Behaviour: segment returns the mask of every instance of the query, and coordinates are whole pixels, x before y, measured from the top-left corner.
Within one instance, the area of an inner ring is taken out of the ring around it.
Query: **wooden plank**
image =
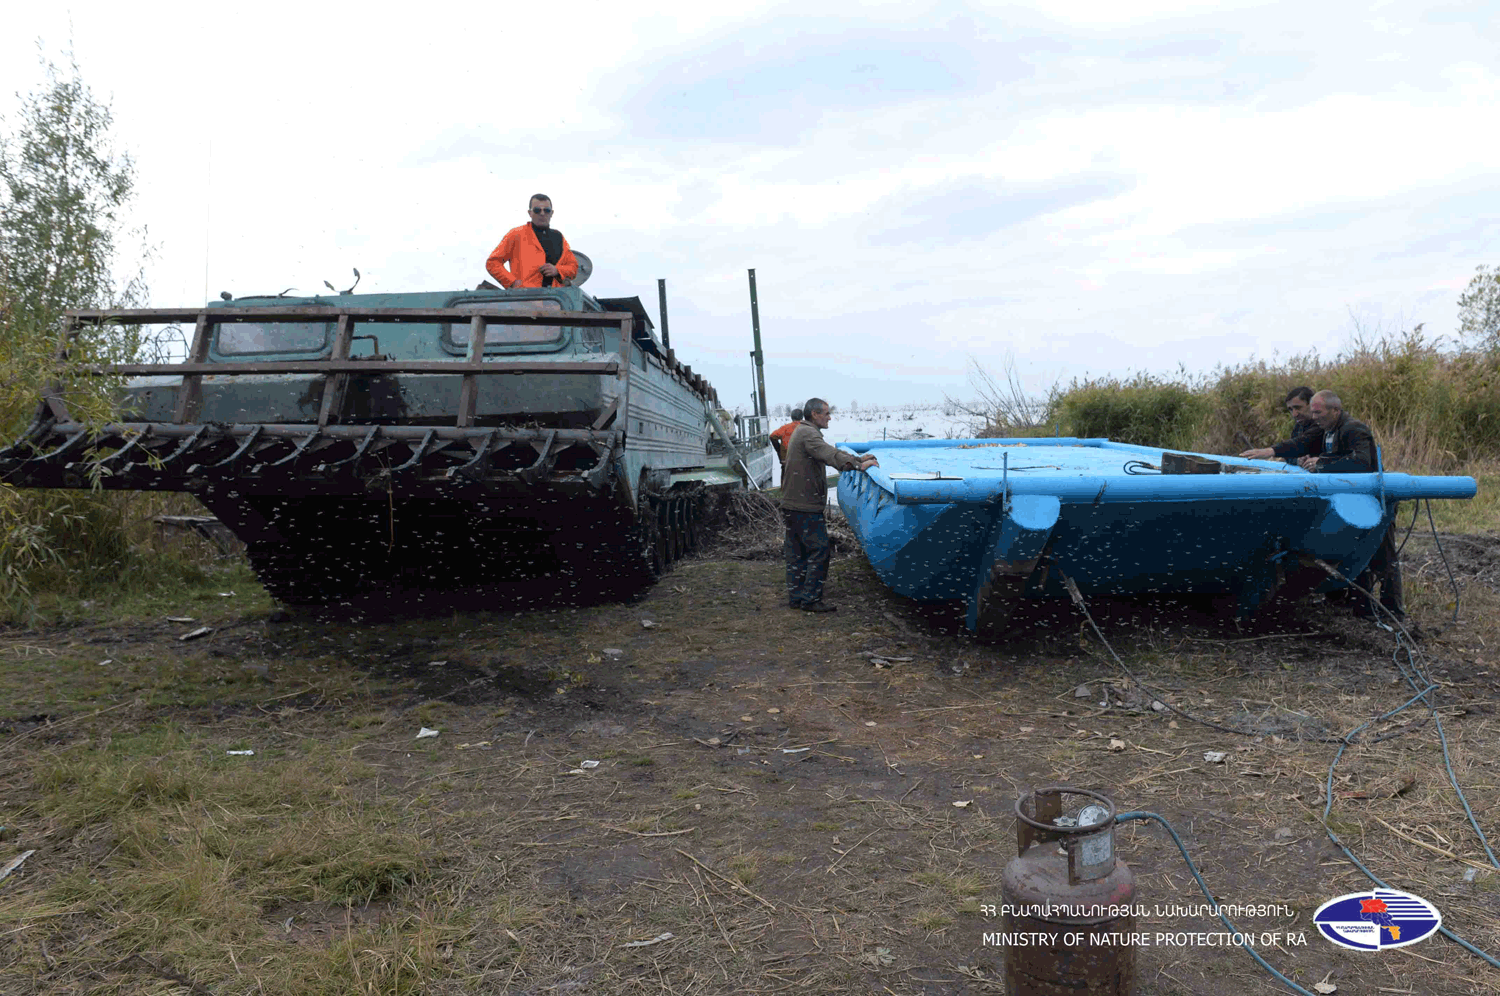
[[[63,397],[63,384],[59,381],[55,381],[46,387],[43,393],[43,405],[57,423],[66,424],[74,422]],[[72,322],[62,322],[55,356],[59,365],[65,364],[69,354],[69,349],[74,333]]]
[[[334,416],[341,413],[348,377],[347,373],[331,372],[325,375],[318,421],[319,427],[326,427]],[[338,318],[331,355],[332,359],[341,361],[348,359],[351,347],[353,322],[349,315],[345,314]]]
[[[456,423],[457,427],[467,427],[473,424],[478,388],[477,372],[465,372],[461,386]],[[470,331],[470,343],[467,361],[469,366],[476,367],[482,364],[487,333],[485,316],[476,314],[471,318]]]
[[[219,375],[305,373],[312,374],[345,373],[387,374],[394,373],[418,373],[460,375],[470,372],[495,375],[548,373],[567,374],[616,374],[621,367],[617,361],[546,362],[542,361],[508,362],[503,358],[494,358],[475,364],[460,360],[448,361],[394,360],[390,361],[332,360],[234,362],[230,361],[172,364],[120,364],[82,368],[76,372],[99,376],[140,376],[210,374]]]
[[[55,389],[51,389],[45,396],[45,403],[54,420],[60,423],[70,423],[74,421],[60,393]]]
[[[474,307],[459,309],[385,308],[348,308],[324,306],[261,306],[252,308],[219,308],[190,310],[180,309],[123,309],[116,311],[74,311],[66,314],[77,323],[162,324],[191,321],[206,313],[212,323],[235,321],[276,322],[335,321],[341,315],[349,315],[355,322],[451,322],[468,323],[476,313],[483,316],[491,323],[513,325],[559,325],[569,327],[612,328],[631,316],[623,312],[576,312],[535,310],[527,312],[504,311]]]
[[[630,382],[631,364],[629,360],[632,344],[633,315],[621,315],[619,326],[620,340],[620,355],[624,361],[618,373],[619,389],[615,400],[618,410],[614,424],[624,431],[624,435],[628,438],[629,434],[630,400]],[[635,482],[630,482],[633,490]]]
[[[504,429],[410,426],[381,426],[380,436],[382,440],[410,440],[423,438],[430,430],[436,439],[478,441],[494,433],[497,440],[539,441],[554,433],[556,439],[571,442],[610,442],[619,435],[619,430],[561,429]],[[215,427],[214,431],[237,439],[258,430],[263,438],[279,438],[302,439],[315,431],[323,438],[361,440],[369,434],[370,425],[335,425],[322,429],[307,423],[271,424],[267,422]],[[202,430],[202,426],[136,422],[105,425],[102,431],[106,435],[136,434],[149,429],[154,437],[165,439],[186,438]]]
[[[183,381],[179,389],[173,422],[186,423],[196,420],[201,406],[201,374],[195,374],[184,371]],[[195,330],[188,358],[189,362],[180,366],[197,366],[210,367],[214,365],[205,363],[208,355],[213,329],[206,312],[200,311],[195,318]]]
[[[602,429],[609,421],[615,417],[621,406],[622,397],[617,395],[613,400],[599,415],[592,424],[591,428],[595,430]]]

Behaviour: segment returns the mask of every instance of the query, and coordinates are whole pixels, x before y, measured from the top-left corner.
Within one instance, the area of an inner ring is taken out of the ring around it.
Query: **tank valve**
[[[1008,996],[1034,996],[1062,992],[1086,996],[1129,996],[1135,989],[1134,880],[1129,868],[1116,858],[1114,835],[1116,808],[1110,799],[1096,792],[1063,786],[1047,786],[1023,795],[1016,802],[1017,857],[1008,863],[1002,879],[1002,916],[1006,987]]]

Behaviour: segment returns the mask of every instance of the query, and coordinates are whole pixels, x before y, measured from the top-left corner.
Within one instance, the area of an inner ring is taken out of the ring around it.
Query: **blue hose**
[[[1179,836],[1166,819],[1156,813],[1144,811],[1132,811],[1116,815],[1116,823],[1137,820],[1153,820],[1161,824],[1171,836],[1210,905],[1215,908],[1215,916],[1234,934],[1241,934],[1228,919],[1219,911],[1219,901],[1213,896]],[[1272,966],[1249,944],[1241,940],[1241,945],[1256,961],[1259,965],[1301,996],[1314,996],[1316,995],[1292,981]]]

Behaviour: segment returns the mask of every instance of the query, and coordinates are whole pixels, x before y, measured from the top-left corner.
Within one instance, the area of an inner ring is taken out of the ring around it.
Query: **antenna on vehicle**
[[[666,290],[666,282],[664,278],[658,280],[659,300],[659,313],[661,321],[661,331],[663,348],[671,349],[668,327],[668,316]]]
[[[338,294],[345,295],[351,294],[360,281],[361,275],[357,268],[352,268],[355,279],[354,284],[349,288],[339,292],[326,278],[323,282],[324,286]]]
[[[755,348],[751,355],[755,380],[752,402],[756,415],[763,416],[768,415],[763,369],[763,354],[761,344],[761,334],[759,318],[755,271],[752,267],[748,272],[753,335]]]

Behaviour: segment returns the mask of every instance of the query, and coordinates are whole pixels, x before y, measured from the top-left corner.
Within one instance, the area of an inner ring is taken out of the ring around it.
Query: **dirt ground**
[[[1412,697],[1394,665],[1391,635],[1317,598],[1244,633],[1194,601],[1090,603],[1104,636],[1135,673],[1185,713],[1256,733],[1239,737],[1151,707],[1072,606],[1031,614],[1008,644],[980,645],[961,632],[958,606],[922,606],[890,594],[859,556],[836,560],[825,617],[785,609],[779,563],[711,554],[685,562],[636,602],[591,604],[537,584],[498,586],[434,616],[435,597],[280,620],[264,605],[227,597],[199,605],[191,625],[156,618],[0,635],[0,862],[35,852],[0,888],[0,990],[9,993],[272,993],[282,965],[336,945],[354,929],[410,939],[402,954],[361,962],[328,992],[508,993],[1000,993],[1006,949],[991,943],[1004,868],[1015,855],[1013,806],[1019,792],[1056,782],[1104,792],[1123,810],[1154,810],[1174,825],[1217,898],[1227,904],[1289,906],[1290,913],[1233,918],[1238,929],[1280,935],[1259,951],[1300,986],[1335,985],[1337,993],[1496,993],[1500,972],[1445,938],[1363,957],[1318,937],[1309,920],[1322,901],[1370,887],[1323,830],[1324,780],[1337,746],[1304,738],[1341,735]],[[1486,951],[1500,952],[1500,884],[1446,779],[1437,729],[1419,705],[1376,727],[1397,736],[1348,748],[1336,769],[1331,826],[1375,874],[1438,905],[1446,926]],[[409,847],[416,856],[386,886],[338,903],[326,892],[260,888],[269,861],[215,881],[253,896],[232,926],[203,927],[220,913],[140,904],[135,878],[217,827],[246,835],[319,802],[253,797],[254,785],[343,764],[329,810],[370,814],[347,829],[351,850]],[[1430,541],[1414,537],[1405,553],[1411,601],[1458,780],[1486,833],[1498,829],[1496,767],[1498,538],[1450,536],[1444,545],[1464,587],[1461,623],[1437,633],[1452,597]],[[1173,911],[1204,902],[1174,844],[1159,827],[1138,821],[1119,828],[1117,851],[1135,874],[1136,902],[1164,912],[1136,920],[1135,930],[1172,935],[1224,931],[1211,917]],[[1238,948],[1160,942],[1136,950],[1139,994],[1290,992]],[[99,766],[122,750],[116,771],[222,769],[240,794],[136,792],[99,818],[78,815],[81,758]],[[130,813],[149,803],[164,821],[142,857],[126,859]],[[215,631],[194,640],[178,639],[201,622]],[[140,738],[164,730],[158,755]],[[88,889],[118,883],[107,903]]]

